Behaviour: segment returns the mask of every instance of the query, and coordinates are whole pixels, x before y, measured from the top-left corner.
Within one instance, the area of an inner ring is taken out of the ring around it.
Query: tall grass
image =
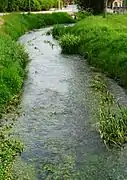
[[[94,79],[92,86],[96,91],[100,101],[99,126],[99,130],[101,137],[103,140],[106,146],[116,146],[120,147],[122,145],[127,142],[127,109],[120,106],[120,105],[115,99],[111,93],[108,89],[106,82],[106,81],[99,76],[95,76]]]
[[[7,104],[13,97],[15,94],[20,93],[21,88],[22,86],[25,73],[25,68],[27,60],[28,62],[28,57],[24,50],[24,49],[19,43],[15,42],[20,36],[26,32],[35,28],[39,28],[44,27],[50,25],[61,23],[71,23],[75,21],[67,14],[65,13],[41,14],[37,14],[35,15],[29,14],[31,15],[23,14],[19,14],[15,13],[3,17],[4,21],[4,25],[0,28],[0,88],[0,113],[3,108],[3,105]]]
[[[35,28],[39,28],[55,24],[62,23],[71,23],[75,21],[70,17],[70,16],[65,13],[55,13],[51,14],[41,14],[35,15],[29,14],[31,15],[25,14],[11,14],[3,17],[4,23],[0,28],[0,117],[3,112],[8,105],[13,103],[16,105],[17,100],[14,98],[19,96],[21,93],[23,83],[25,75],[25,70],[26,64],[28,61],[28,56],[24,49],[20,44],[16,42],[19,37],[26,32]],[[10,138],[6,133],[6,128],[0,128],[0,180],[8,180],[13,179],[10,173],[11,166],[14,158],[17,154],[18,153],[22,151],[22,147],[18,141],[15,141],[11,139]]]
[[[78,48],[80,47],[80,43],[81,39],[80,41],[80,36],[75,36],[72,34],[73,35],[67,34],[65,34],[65,36],[64,34],[60,40],[60,44],[62,48],[62,51],[63,53],[74,54],[78,53],[79,49]]]
[[[88,61],[93,65],[108,73],[108,75],[119,81],[119,83],[127,87],[127,70],[126,72],[127,66],[127,16],[126,14],[124,15],[111,15],[106,17],[108,18],[103,18],[99,16],[90,16],[79,22],[73,27],[69,27],[69,31],[67,27],[67,33],[72,34],[76,36],[80,36],[81,41],[78,54],[79,53],[80,54],[88,53]],[[65,32],[64,30],[64,34],[65,36]]]
[[[66,28],[64,25],[60,25],[56,24],[58,25],[54,25],[53,29],[51,31],[53,38],[58,39],[62,36],[63,36],[65,32],[65,35],[67,33]]]
[[[4,25],[1,30],[2,31],[9,35],[12,39],[17,40],[17,38],[26,32],[33,29],[43,28],[43,27],[56,24],[73,23],[75,22],[68,14],[63,12],[64,13],[60,13],[44,14],[21,14],[15,13],[11,14],[8,16],[4,16],[4,21],[5,21]]]
[[[90,16],[75,24],[75,26],[71,27],[64,28],[63,32],[58,26],[56,31],[54,37],[60,35],[59,39],[62,50],[65,53],[77,53],[83,55],[87,55],[88,62],[93,65],[100,69],[101,71],[105,72],[110,76],[117,80],[121,84],[127,88],[127,14],[123,15],[110,15],[105,18],[98,16]],[[118,103],[116,103],[114,99],[107,89],[104,84],[100,84],[100,81],[97,81],[96,88],[99,84],[99,91],[101,95],[101,103],[100,112],[99,127],[100,133],[102,138],[106,144],[113,144],[120,145],[127,142],[127,109],[122,110],[118,104],[114,111],[113,107]],[[75,52],[74,49],[75,39],[70,37],[79,37],[79,41]],[[71,38],[71,43],[67,40]]]

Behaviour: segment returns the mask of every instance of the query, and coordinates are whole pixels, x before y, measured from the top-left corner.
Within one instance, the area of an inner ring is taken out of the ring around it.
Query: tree
[[[103,15],[104,19],[106,17],[107,9],[107,0],[104,0],[104,17]]]
[[[58,7],[58,3],[59,1],[62,2],[62,0],[57,1],[59,0],[0,0],[0,12],[5,12],[20,11],[32,11],[30,10],[34,11],[43,10],[48,10],[53,7]]]
[[[98,14],[103,12],[104,10],[104,0],[75,0],[75,3],[79,6],[77,7],[81,10],[91,9],[92,10],[94,14]]]
[[[0,0],[0,12],[5,12],[8,6],[8,0]]]

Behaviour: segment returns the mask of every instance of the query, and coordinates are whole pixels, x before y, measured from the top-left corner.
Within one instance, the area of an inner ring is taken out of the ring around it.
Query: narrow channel
[[[45,35],[49,28],[36,30],[26,34],[20,38],[20,42],[24,45],[29,54],[30,60],[27,68],[28,70],[28,76],[25,81],[21,104],[22,112],[14,127],[14,133],[24,142],[24,150],[21,155],[21,161],[30,166],[32,166],[34,170],[30,170],[29,174],[35,173],[30,179],[47,180],[45,179],[60,180],[106,180],[127,180],[127,147],[121,150],[107,150],[100,137],[95,125],[97,116],[93,114],[93,110],[95,113],[98,109],[95,96],[90,87],[91,81],[93,77],[93,73],[91,69],[87,64],[85,60],[77,56],[62,55],[57,41],[53,39],[51,35]],[[122,96],[124,101],[127,97],[122,88],[115,83],[110,82],[113,92],[116,92],[115,96],[118,98]],[[20,162],[16,169],[17,173],[21,166],[21,162]]]

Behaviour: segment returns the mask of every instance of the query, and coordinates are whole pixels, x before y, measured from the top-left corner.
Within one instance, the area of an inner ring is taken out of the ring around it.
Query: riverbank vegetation
[[[8,105],[12,104],[17,105],[17,97],[19,98],[20,95],[22,91],[22,88],[25,75],[26,75],[25,68],[28,61],[28,56],[23,47],[17,42],[16,42],[19,37],[26,32],[35,28],[39,28],[59,23],[71,23],[75,21],[70,17],[70,16],[65,13],[54,13],[52,14],[47,14],[43,15],[43,14],[34,15],[28,14],[30,15],[24,14],[11,14],[3,17],[3,25],[1,25],[0,30],[0,111],[1,117]],[[1,128],[0,129],[0,180],[8,180],[12,179],[11,176],[10,171],[12,163],[14,158],[17,154],[18,153],[22,151],[22,146],[19,142],[14,140],[10,138],[7,132],[8,126],[10,129],[10,125],[6,125]],[[1,125],[1,120],[0,123]]]
[[[50,25],[61,23],[71,23],[75,21],[70,17],[70,16],[65,13],[54,13],[52,14],[44,14],[46,15],[41,14],[35,15],[30,15],[12,14],[3,17],[4,21],[4,25],[0,28],[0,77],[0,112],[2,112],[3,106],[6,106],[9,101],[17,94],[19,94],[22,87],[23,81],[25,75],[25,71],[24,71],[26,64],[28,60],[28,56],[25,52],[24,49],[19,43],[15,42],[20,36],[26,32],[35,28],[39,28],[44,27]]]
[[[74,26],[65,28],[62,30],[61,25],[60,27],[58,26],[54,28],[58,30],[53,31],[53,36],[58,38],[58,35],[62,46],[65,43],[66,39],[65,39],[65,34],[69,34],[66,37],[72,37],[72,35],[77,36],[80,38],[79,48],[78,49],[78,53],[76,50],[76,53],[83,55],[88,52],[88,62],[97,67],[102,71],[103,71],[107,72],[109,76],[113,77],[115,79],[121,84],[126,87],[127,87],[127,70],[126,72],[127,64],[127,36],[126,29],[127,31],[127,26],[126,19],[127,21],[127,16],[126,14],[124,15],[110,15],[106,17],[108,18],[104,18],[100,16],[90,16],[79,22]],[[62,33],[64,36],[64,42],[63,40]],[[65,49],[65,44],[62,48],[62,51],[64,47]],[[66,44],[67,47],[69,45],[67,44]],[[60,32],[59,34],[59,30],[60,28]],[[67,42],[70,43],[70,41]],[[71,44],[73,44],[72,41]]]
[[[95,76],[93,81],[92,84],[92,89],[93,87],[95,91],[97,96],[100,103],[99,118],[98,128],[99,128],[100,135],[104,142],[107,147],[110,146],[117,146],[119,147],[127,142],[127,108],[123,108],[116,100],[115,98],[109,90],[108,87],[107,83],[104,77],[103,79],[101,74],[100,76],[99,74]]]
[[[87,17],[79,22],[78,22],[72,27],[63,28],[60,26],[55,26],[53,30],[52,29],[53,36],[59,40],[63,53],[72,54],[79,54],[83,56],[83,58],[87,59],[90,64],[96,67],[99,71],[104,72],[109,76],[118,81],[118,83],[122,85],[127,89],[127,30],[127,14],[123,15],[109,15],[105,18],[98,16],[91,16]],[[110,94],[106,90],[102,97],[102,105],[100,117],[100,128],[101,136],[105,142],[111,144],[114,142],[114,144],[120,144],[125,143],[127,139],[127,135],[126,130],[127,130],[127,126],[126,109],[123,113],[122,109],[118,112],[112,113],[106,112],[104,106],[106,105],[110,109],[110,105],[111,107],[114,101],[109,98],[111,98]],[[106,97],[108,101],[104,103]]]

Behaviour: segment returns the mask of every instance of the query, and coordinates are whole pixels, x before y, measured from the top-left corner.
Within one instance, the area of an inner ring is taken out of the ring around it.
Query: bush
[[[97,0],[99,1],[91,0],[75,0],[75,3],[79,6],[77,7],[81,10],[90,10],[91,11],[92,10],[94,14],[98,14],[103,12],[104,8],[104,0]]]
[[[32,11],[48,10],[53,7],[57,7],[58,5],[58,0],[32,0],[30,1],[31,3],[29,8],[29,0],[1,0],[0,3],[0,12],[5,12],[20,11],[28,11],[30,10],[30,6]]]
[[[79,36],[72,35],[68,34],[63,35],[60,39],[60,43],[62,50],[63,53],[72,54],[77,54],[79,50],[81,40]]]
[[[92,12],[88,11],[80,11],[75,13],[76,19],[77,20],[79,21],[86,18],[87,17],[92,15]]]

